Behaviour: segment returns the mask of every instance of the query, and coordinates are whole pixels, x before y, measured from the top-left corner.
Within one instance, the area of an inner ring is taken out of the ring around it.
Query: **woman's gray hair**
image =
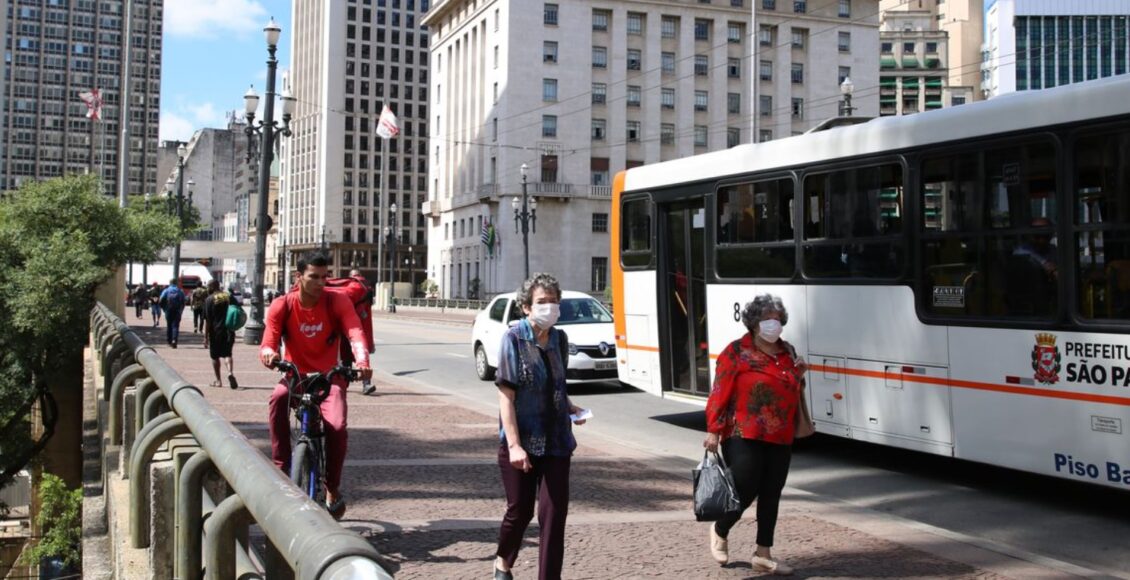
[[[742,322],[750,332],[756,332],[756,327],[758,323],[767,312],[779,312],[782,326],[786,325],[788,320],[788,313],[780,298],[767,293],[762,295],[756,296],[753,300],[746,304],[741,314]]]
[[[533,293],[535,289],[540,288],[548,292],[552,292],[557,298],[559,302],[561,298],[561,291],[559,283],[557,279],[548,273],[536,273],[529,279],[523,282],[517,291],[517,301],[522,306],[532,306]]]

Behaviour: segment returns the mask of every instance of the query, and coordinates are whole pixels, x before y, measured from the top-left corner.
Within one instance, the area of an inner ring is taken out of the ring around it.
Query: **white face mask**
[[[531,311],[529,315],[530,321],[542,330],[552,327],[557,321],[559,317],[559,304],[553,303],[545,303],[541,304],[535,304],[531,306]]]
[[[782,332],[782,325],[779,320],[771,319],[759,321],[759,331],[758,333],[763,340],[772,343],[778,340]]]

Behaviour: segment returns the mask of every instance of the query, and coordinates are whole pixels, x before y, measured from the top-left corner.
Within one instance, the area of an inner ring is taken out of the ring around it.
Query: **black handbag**
[[[725,515],[740,511],[741,507],[732,473],[719,453],[706,451],[701,463],[692,471],[694,488],[694,513],[697,521],[717,521]]]

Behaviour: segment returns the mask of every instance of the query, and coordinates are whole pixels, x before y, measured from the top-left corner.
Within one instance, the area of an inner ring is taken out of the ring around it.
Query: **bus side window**
[[[1064,242],[1072,245],[1076,265],[1077,297],[1076,310],[1084,318],[1130,321],[1130,177],[1125,168],[1125,160],[1130,158],[1130,128],[1123,126],[1121,130],[1080,138],[1074,147],[1076,161],[1072,204],[1074,208],[1073,240]]]
[[[622,206],[621,243],[621,261],[624,267],[647,267],[651,261],[651,204],[648,198],[625,201]]]
[[[924,292],[920,298],[926,311],[943,316],[972,316],[1050,318],[1058,311],[1058,271],[1055,247],[1055,148],[1045,141],[925,159],[922,169],[922,261],[920,266]]]

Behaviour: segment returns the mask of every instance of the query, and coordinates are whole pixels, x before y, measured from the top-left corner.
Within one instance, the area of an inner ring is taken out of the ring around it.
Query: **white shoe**
[[[710,523],[709,530],[710,551],[714,560],[724,566],[728,561],[728,543],[727,539],[720,537],[716,532],[714,523]]]
[[[785,576],[793,574],[793,568],[779,560],[775,560],[754,555],[751,560],[754,569],[772,574]]]

